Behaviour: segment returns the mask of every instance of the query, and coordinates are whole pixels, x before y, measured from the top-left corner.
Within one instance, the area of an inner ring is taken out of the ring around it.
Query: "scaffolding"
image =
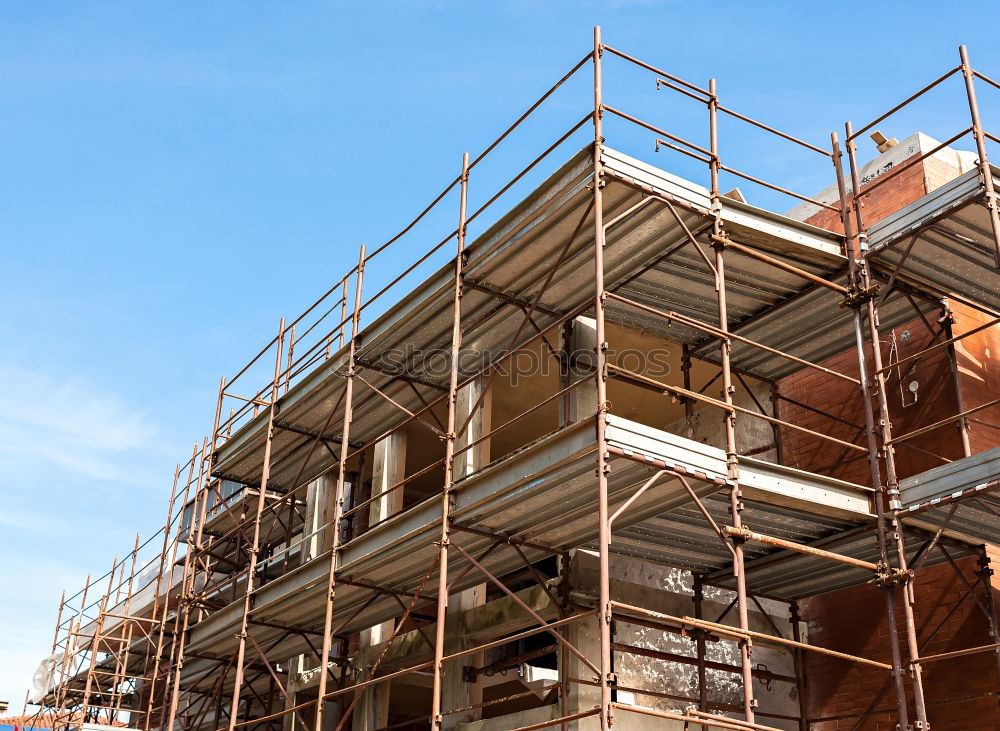
[[[53,674],[35,713],[24,725],[64,728],[84,723],[112,726],[149,727],[151,692],[162,680],[160,676],[166,653],[172,651],[170,624],[180,600],[178,574],[174,567],[178,552],[177,530],[181,516],[180,509],[195,486],[190,473],[184,486],[178,486],[183,470],[198,465],[201,457],[197,449],[185,466],[176,465],[164,527],[142,542],[138,533],[132,550],[122,558],[115,558],[109,571],[96,579],[89,575],[82,589],[71,596],[61,596],[52,646]],[[104,592],[95,597],[103,585]]]
[[[385,728],[446,728],[516,696],[447,705],[445,685],[459,673],[474,680],[491,670],[484,653],[528,640],[546,642],[505,662],[556,655],[557,678],[529,692],[552,699],[550,716],[516,729],[571,728],[589,718],[604,731],[632,714],[704,728],[747,729],[800,728],[835,719],[810,717],[805,698],[807,652],[877,669],[886,681],[857,722],[889,705],[900,728],[930,728],[923,669],[930,663],[975,653],[994,653],[1000,682],[1000,636],[984,546],[999,527],[998,474],[976,460],[968,435],[970,421],[1000,401],[965,407],[956,374],[954,415],[896,435],[887,395],[920,359],[943,353],[957,375],[955,344],[1000,322],[1000,219],[986,142],[1000,142],[982,127],[975,86],[1000,84],[972,69],[964,46],[957,67],[866,125],[831,136],[827,150],[722,105],[715,80],[695,85],[603,43],[596,28],[593,48],[478,156],[462,155],[460,172],[411,223],[377,248],[360,247],[356,264],[299,317],[286,324],[246,366],[221,382],[211,434],[175,472],[166,522],[156,537],[158,571],[152,586],[135,581],[140,545],[113,566],[100,599],[87,601],[99,579],[60,603],[53,654],[62,652],[59,680],[41,704],[68,728],[77,721],[192,731],[343,729],[377,688],[418,676],[431,688],[427,713]],[[862,181],[856,141],[910,102],[960,76],[971,124],[948,140],[872,181]],[[877,660],[819,646],[801,638],[799,601],[817,593],[867,583],[884,595],[891,657]],[[476,171],[561,88],[592,73],[591,108],[532,161],[473,209],[468,202]],[[836,176],[837,200],[810,198],[739,168],[720,154],[721,119],[743,123],[812,156]],[[989,623],[992,643],[931,655],[926,648],[944,622],[922,637],[914,617],[916,575],[935,563],[948,563]],[[605,102],[603,73],[610,62],[705,110],[708,143],[700,145]],[[970,137],[976,144],[977,168],[895,216],[866,224],[865,197],[940,150]],[[612,565],[617,556],[640,558],[690,572],[690,614],[670,613],[616,596]],[[520,354],[537,352],[560,367],[548,390],[495,425],[483,414]],[[682,408],[686,434],[704,409],[722,417],[722,444],[717,448],[616,414],[610,392]],[[605,123],[613,120],[657,149],[680,154],[707,168],[708,187],[691,184],[606,146]],[[681,378],[654,377],[614,356],[625,325],[682,344]],[[918,437],[946,428],[959,434],[965,460],[947,461],[929,482],[898,478],[897,452]],[[452,637],[457,595],[484,584],[520,616],[458,646]],[[864,424],[778,394],[775,383],[803,368],[852,390]],[[834,215],[840,230],[826,230],[752,207],[721,187],[722,176],[738,178]],[[829,472],[848,461],[867,459],[871,485],[859,485],[782,464],[783,434],[836,452]],[[697,681],[692,695],[624,684],[615,668],[625,654],[694,669]],[[437,244],[367,295],[366,271],[385,272],[407,257],[403,242],[450,207],[458,222]],[[518,185],[537,179],[543,163],[584,136],[587,144],[475,239],[467,233]],[[928,328],[928,346],[884,363],[881,333],[916,317]],[[615,635],[622,624],[683,636],[694,655],[638,647]],[[798,714],[760,708],[753,688],[762,678],[796,688]],[[407,430],[422,435],[419,462],[388,467],[387,446]],[[991,318],[979,327],[952,335],[948,300]],[[754,662],[759,648],[777,648],[791,657],[794,673],[774,673]],[[573,586],[575,550],[597,557],[594,586]],[[782,416],[786,409],[808,410],[829,420],[826,432]],[[413,359],[409,343],[444,354],[437,370]],[[738,679],[738,698],[711,697],[719,675]],[[737,653],[732,664],[708,659],[708,646],[732,642]],[[726,597],[722,614],[706,619],[706,591]],[[837,370],[827,359],[852,349],[857,371]],[[774,441],[741,444],[749,424],[759,424]],[[977,574],[966,578],[955,555],[976,557]],[[673,702],[673,710],[622,700],[627,696]],[[314,679],[297,694],[290,677],[307,670]],[[779,604],[788,612],[784,631],[771,619]],[[575,640],[593,631],[592,653]],[[358,635],[371,640],[363,663]],[[571,356],[581,341],[590,359]]]

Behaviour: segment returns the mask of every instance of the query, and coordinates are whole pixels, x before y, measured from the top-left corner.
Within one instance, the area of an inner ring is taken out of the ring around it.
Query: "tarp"
[[[46,657],[42,660],[33,675],[32,686],[28,698],[29,702],[34,703],[39,703],[42,699],[55,684],[57,669],[63,653],[57,653]]]

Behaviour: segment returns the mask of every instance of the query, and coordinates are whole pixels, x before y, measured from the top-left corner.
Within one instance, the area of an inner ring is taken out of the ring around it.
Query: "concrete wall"
[[[722,449],[726,448],[723,415],[722,410],[712,407],[703,407],[695,410],[690,420],[681,418],[664,427],[666,431]],[[777,461],[774,432],[770,423],[745,414],[736,414],[736,438],[738,453],[774,462]],[[740,386],[732,398],[735,405],[755,412],[759,411],[757,403],[763,406],[768,416],[773,414],[772,390],[770,383],[748,380],[753,392],[753,396]]]
[[[613,556],[611,594],[615,599],[676,616],[694,616],[691,573],[636,559]],[[624,651],[617,651],[614,661],[620,687],[641,689],[698,699],[697,667]],[[659,630],[617,619],[614,626],[613,641],[620,645],[697,658],[696,644],[691,637]],[[761,712],[792,716],[798,716],[799,708],[796,686],[792,683],[754,679],[754,694]],[[742,686],[739,674],[710,669],[707,674],[708,697],[711,702],[739,706],[742,702]],[[757,631],[773,633],[772,621],[787,638],[791,635],[786,604],[761,600],[770,617],[765,617],[755,606],[750,613],[751,628]],[[791,652],[757,645],[754,649],[754,664],[780,675],[794,677],[794,662]],[[698,704],[694,702],[619,691],[619,701],[675,713]],[[571,580],[575,586],[596,586],[598,572],[597,557],[590,552],[578,552]],[[714,621],[725,612],[733,597],[733,592],[706,586],[703,607],[703,617]],[[709,641],[706,648],[706,660],[736,667],[740,664],[738,645],[728,641]],[[642,724],[623,728],[672,728],[671,721],[629,713],[630,723]],[[779,728],[797,728],[794,723],[771,719],[761,721]],[[731,625],[737,622],[735,611],[729,611],[721,621]],[[596,626],[593,633],[596,653]]]

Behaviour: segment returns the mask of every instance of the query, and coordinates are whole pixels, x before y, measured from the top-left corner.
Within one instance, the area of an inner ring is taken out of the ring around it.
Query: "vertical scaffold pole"
[[[739,530],[742,526],[741,514],[743,507],[740,487],[735,428],[735,412],[732,408],[735,389],[732,382],[728,328],[728,308],[726,292],[721,198],[719,190],[720,163],[718,141],[718,101],[716,80],[709,81],[710,160],[713,249],[715,253],[715,284],[719,314],[720,344],[720,360],[722,376],[722,398],[728,408],[724,413],[728,475],[732,485],[730,489],[730,514],[733,527]],[[749,630],[748,600],[742,539],[734,538],[732,542],[734,551],[733,570],[736,580],[737,608],[740,630]],[[756,702],[753,695],[752,645],[748,637],[744,637],[740,643],[744,715],[747,723],[754,723]]]
[[[266,504],[266,495],[271,463],[271,455],[279,390],[285,331],[285,320],[281,317],[276,345],[276,354],[270,401],[268,405],[268,419],[260,484],[249,554],[245,594],[243,599],[242,614],[235,665],[235,676],[228,725],[229,731],[234,731],[237,722],[245,673],[244,665],[249,624],[249,615],[252,608],[254,580],[260,547],[260,519]],[[206,483],[212,479],[211,474],[205,474]],[[215,449],[214,443],[212,447],[212,455]]]
[[[998,685],[1000,685],[1000,623],[998,619],[993,593],[992,577],[995,573],[991,567],[991,560],[985,546],[981,546],[977,549],[978,555],[979,577],[983,584],[984,597],[987,617],[989,623],[991,640],[995,647],[993,651],[997,674]]]
[[[60,629],[62,622],[62,617],[64,609],[66,594],[65,588],[62,592],[57,616],[57,620],[52,647],[51,654],[54,654],[57,646]]]
[[[169,704],[165,700],[161,715],[161,724],[164,729],[173,729],[179,702],[180,681],[184,660],[184,653],[194,591],[195,558],[194,553],[200,542],[200,531],[201,523],[199,506],[205,493],[201,484],[200,466],[199,475],[195,490],[195,498],[192,505],[191,522],[188,528],[187,545],[183,562],[181,586],[181,598],[175,618],[171,650],[173,671],[167,680],[170,693]],[[187,474],[186,491],[193,484],[196,461],[204,465],[204,459],[198,461],[199,445],[195,442]],[[178,541],[182,526],[178,525]],[[202,458],[205,452],[204,446],[202,450]],[[162,718],[166,710],[166,719]]]
[[[194,486],[194,495],[182,569],[181,588],[175,615],[167,667],[173,669],[165,677],[164,698],[160,713],[161,727],[167,729],[173,728],[180,701],[180,686],[188,630],[195,601],[199,559],[197,553],[203,549],[202,532],[207,516],[207,507],[212,468],[219,435],[220,422],[227,380],[223,375],[220,379],[212,433],[203,439],[200,450],[198,442],[194,443],[192,454],[188,467],[182,511],[185,507],[190,488]],[[179,543],[183,524],[183,511],[177,529],[177,543]],[[195,481],[195,470],[196,465],[199,470]],[[174,553],[178,550],[175,542]],[[233,425],[229,422],[227,430]]]
[[[964,413],[965,409],[960,373],[957,360],[957,352],[954,342],[949,342],[946,349],[953,389],[955,397],[957,413]],[[951,341],[954,335],[953,329],[954,315],[947,298],[941,298],[942,309],[941,322],[944,328],[944,336],[946,341]],[[962,444],[964,458],[972,455],[971,445],[969,435],[969,427],[968,418],[963,416],[957,420],[956,425]]]
[[[608,488],[609,454],[605,436],[608,403],[607,394],[607,348],[604,311],[605,298],[604,273],[603,177],[602,160],[603,141],[602,52],[601,28],[597,26],[594,31],[593,65],[594,77],[594,98],[593,121],[594,130],[592,191],[593,199],[595,243],[595,324],[597,412],[596,416],[599,543],[599,600],[598,615],[600,646],[600,722],[602,731],[609,731],[613,722],[612,691],[615,680],[613,673],[611,628],[612,616],[610,600],[610,556],[611,529],[608,504]]]
[[[930,726],[927,714],[923,688],[921,664],[917,660],[920,655],[914,614],[915,594],[913,577],[907,575],[907,562],[904,532],[896,512],[900,506],[898,477],[892,443],[892,427],[882,358],[878,314],[874,297],[866,296],[864,305],[867,311],[868,329],[871,348],[872,367],[875,379],[883,460],[885,467],[886,491],[890,503],[887,527],[895,540],[898,567],[902,580],[903,612],[917,723],[917,727],[926,731]],[[871,280],[867,263],[863,262],[860,269],[863,287],[870,292]]]
[[[349,452],[350,429],[353,416],[353,394],[355,374],[355,361],[361,308],[364,273],[366,258],[366,248],[363,244],[359,250],[359,259],[356,272],[355,294],[351,322],[351,337],[348,350],[348,369],[346,375],[344,399],[344,415],[342,428],[337,482],[335,490],[334,513],[328,525],[331,532],[330,548],[323,637],[315,714],[315,729],[322,730],[329,673],[329,656],[332,649],[332,624],[342,520],[346,474],[346,464]],[[347,289],[343,291],[346,299]]]
[[[93,690],[93,679],[95,672],[98,649],[103,629],[103,624],[108,600],[114,585],[115,576],[119,565],[118,558],[116,555],[110,574],[107,591],[100,600],[98,606],[98,615],[95,621],[95,629],[91,639],[89,654],[89,666],[86,678],[84,694],[82,700],[81,709],[85,721],[89,716],[87,710]]]
[[[977,162],[980,172],[981,182],[986,193],[986,203],[989,213],[994,242],[994,254],[995,266],[1000,270],[1000,212],[998,206],[992,172],[989,165],[984,128],[981,121],[974,85],[974,73],[970,65],[966,46],[962,45],[959,49],[962,73],[964,78],[971,118],[974,137],[976,142],[978,158]]]
[[[77,613],[75,623],[71,618],[68,630],[66,644],[60,669],[60,679],[57,688],[57,696],[58,704],[53,723],[53,729],[66,709],[67,697],[65,681],[75,673],[70,673],[70,666],[75,660],[76,639],[82,626],[83,613],[85,608],[91,581],[91,574],[88,573],[82,595],[80,607]],[[70,712],[66,725],[72,720]]]
[[[799,714],[799,731],[809,731],[807,692],[806,663],[805,653],[801,647],[796,647],[793,652],[793,664],[798,698]],[[800,626],[801,619],[798,602],[793,600],[789,605],[789,620],[791,625],[793,641],[798,642],[802,641]]]
[[[461,305],[463,282],[464,254],[467,220],[467,204],[469,169],[469,154],[464,153],[462,160],[458,233],[453,294],[453,316],[450,361],[450,374],[444,467],[444,489],[442,497],[441,531],[439,542],[439,575],[434,654],[432,710],[432,730],[437,731],[443,724],[442,705],[443,701],[442,692],[443,661],[445,645],[448,596],[448,553],[450,538],[450,513],[453,501],[452,492],[455,478],[454,459],[455,452],[460,349],[462,344],[461,321]]]
[[[121,644],[116,655],[116,667],[114,680],[115,684],[111,691],[112,707],[109,713],[112,720],[117,720],[118,715],[121,711],[121,702],[124,695],[124,690],[128,677],[128,669],[135,624],[131,617],[131,604],[140,544],[140,535],[137,531],[131,562],[128,586],[125,596],[125,600],[123,616],[128,619],[120,619]]]
[[[52,646],[50,655],[55,655],[58,644],[59,636],[62,624],[62,618],[64,610],[66,597],[66,591],[65,588],[62,592],[59,607]],[[42,707],[39,703],[40,713]],[[72,628],[72,624],[71,622],[70,628]]]
[[[164,530],[164,538],[161,556],[160,571],[157,577],[152,618],[157,622],[155,629],[157,637],[150,664],[146,708],[143,719],[142,727],[143,731],[149,731],[156,695],[156,688],[160,678],[160,666],[162,659],[173,574],[174,562],[176,555],[177,540],[171,542],[171,529],[177,488],[182,468],[179,462],[175,468],[172,490]],[[162,608],[157,607],[165,572],[166,576],[167,589]],[[181,501],[181,517],[186,504],[190,486],[189,482],[185,487]],[[182,520],[179,516],[177,530],[181,529]],[[151,627],[150,632],[155,630]]]
[[[690,392],[692,388],[691,369],[692,365],[691,354],[691,347],[685,343],[682,347],[681,366],[684,389]],[[683,402],[686,426],[686,431],[685,436],[689,439],[693,439],[694,429],[694,403],[692,399],[684,397]],[[695,580],[699,579],[696,574]]]
[[[880,445],[872,403],[875,389],[881,402],[884,398],[884,384],[877,379],[874,390],[870,379],[864,340],[864,309],[868,309],[874,371],[881,367],[874,302],[872,297],[862,295],[869,291],[870,283],[865,264],[866,237],[859,195],[861,185],[851,122],[845,125],[846,143],[852,178],[852,192],[850,206],[853,210],[856,233],[852,225],[847,189],[840,157],[839,144],[835,133],[831,135],[833,147],[833,160],[837,176],[842,219],[848,244],[848,262],[849,286],[854,295],[852,304],[861,396],[865,420],[865,428],[876,515],[876,536],[881,564],[886,572],[890,567],[888,540],[889,525],[893,522],[887,511],[886,496],[893,500],[890,485],[895,483],[894,473],[883,487],[880,460]],[[909,729],[909,713],[906,694],[904,670],[898,632],[895,586],[891,583],[882,583],[885,597],[893,677],[897,703],[898,722],[901,729]],[[888,413],[882,410],[882,444],[886,440],[885,432],[888,427]],[[887,470],[892,469],[887,459]]]

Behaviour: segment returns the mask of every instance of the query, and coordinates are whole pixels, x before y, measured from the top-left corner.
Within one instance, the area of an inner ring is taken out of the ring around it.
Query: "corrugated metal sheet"
[[[557,549],[593,546],[598,534],[596,482],[596,420],[588,419],[544,438],[456,483],[453,519],[457,526],[520,538]],[[754,528],[785,538],[807,543],[866,524],[873,517],[867,510],[868,489],[748,458],[741,465],[741,474],[757,495],[774,494],[775,500],[746,500],[745,521]],[[702,517],[675,476],[667,473],[614,523],[612,550],[700,572],[729,566],[729,554]],[[728,520],[725,453],[718,449],[612,416],[609,425],[612,441],[623,454],[610,459],[609,506],[613,512],[663,465],[687,467],[708,479],[689,479],[720,525]],[[412,593],[435,562],[440,524],[440,498],[432,498],[382,523],[343,547],[339,569],[340,577]],[[281,625],[294,616],[296,626],[321,628],[329,557],[324,555],[255,591],[251,618]],[[334,623],[350,619],[342,631],[350,632],[398,615],[399,605],[387,595],[368,603],[372,591],[343,582],[337,586]],[[192,628],[189,647],[195,654],[209,649],[221,656],[235,648],[234,628],[243,606],[238,601]],[[501,546],[481,562],[498,576],[517,569],[522,561],[514,550]],[[489,548],[492,538],[456,529],[451,539],[475,557]],[[281,631],[260,626],[254,630],[259,643],[278,637]],[[455,585],[456,591],[484,580],[474,571]],[[300,638],[288,637],[282,651],[295,652],[304,646]],[[529,560],[541,559],[546,552],[525,547]],[[773,551],[759,546],[749,549],[750,556],[763,556]],[[434,597],[437,575],[428,582],[425,596]],[[453,551],[455,566],[464,566],[464,560]],[[794,504],[778,505],[777,500],[793,500]]]
[[[813,285],[733,328],[734,332],[753,341],[764,344],[813,363],[820,363],[827,358],[855,347],[855,334],[852,310],[838,306],[844,297],[829,289],[818,285]],[[773,380],[777,380],[803,367],[788,359],[773,356],[753,346],[733,340],[731,351],[733,367]],[[917,317],[917,313],[905,298],[891,297],[879,307],[880,324],[886,328],[892,328]],[[718,360],[718,345],[717,341],[697,349],[698,356],[714,362]],[[916,300],[924,313],[934,307]],[[833,280],[846,287],[846,275]],[[858,375],[856,365],[853,371],[844,373],[857,379]]]
[[[946,535],[970,542],[997,542],[1000,538],[1000,487],[997,483],[1000,478],[1000,448],[994,448],[941,466],[901,481],[899,485],[905,523],[935,531],[943,527]]]
[[[956,460],[900,481],[899,485],[902,508],[909,508],[950,496],[1000,478],[1000,446],[971,456]]]
[[[1000,275],[994,263],[993,238],[983,189],[977,171],[973,170],[937,189],[901,211],[870,227],[870,260],[885,271],[892,271],[903,257],[913,234],[919,234],[900,273],[900,279],[927,287],[943,296],[956,295],[968,301],[985,306],[994,312],[1000,312]],[[993,168],[995,185],[1000,186],[1000,170]]]
[[[935,502],[921,506],[914,506],[914,510],[903,514],[904,523],[935,531],[944,527],[944,534],[972,544],[995,543],[1000,539],[1000,499],[995,488],[990,491],[982,491],[976,494],[972,490],[961,501],[946,505]],[[918,507],[924,508],[916,513]]]
[[[871,572],[835,562],[828,559],[789,551],[778,551],[769,555],[749,561],[746,566],[748,584],[753,592],[788,600],[804,598],[863,584],[874,579]],[[814,541],[794,539],[801,543],[872,563],[879,563],[880,555],[874,533],[874,526],[870,524],[862,527],[833,532],[826,538]],[[911,567],[927,536],[920,535],[916,541],[912,535],[907,543],[907,558]],[[730,568],[709,575],[709,580],[734,587]],[[933,552],[925,561],[924,566],[932,566],[947,560],[938,552]],[[753,548],[753,542],[746,544],[746,548]],[[894,546],[890,554],[895,555]]]
[[[590,153],[584,149],[471,245],[466,277],[527,302],[540,291],[550,265],[566,250],[560,270],[545,293],[535,320],[541,329],[555,321],[555,312],[565,313],[586,305],[593,296],[593,227],[585,224],[573,244],[568,243],[581,218],[589,215]],[[609,230],[605,252],[605,275],[608,288],[650,306],[669,308],[713,323],[717,318],[714,282],[694,248],[686,245],[667,261],[659,261],[667,250],[683,241],[683,232],[665,205],[652,202]],[[346,354],[341,352],[281,397],[279,423],[297,430],[277,429],[272,447],[271,485],[285,487],[302,469],[303,456],[298,450],[329,423],[328,435],[335,439],[342,421],[339,403],[343,391]],[[452,269],[448,265],[362,331],[359,340],[360,361],[374,362],[408,346],[425,350],[446,349],[450,346]],[[815,273],[827,275],[844,267],[836,235],[747,205],[726,200],[723,218],[734,234]],[[696,231],[704,228],[708,197],[705,189],[606,148],[603,159],[608,175],[604,193],[606,222],[637,203],[649,192],[671,200],[688,227]],[[731,251],[726,257],[732,325],[772,307],[803,288],[803,280]],[[464,347],[498,353],[514,334],[520,318],[487,293],[468,287],[463,301]],[[263,414],[233,435],[219,451],[215,473],[246,484],[258,483],[262,462],[265,418]],[[359,384],[351,440],[364,444],[404,418],[403,413]],[[609,318],[692,343],[704,342],[704,334],[672,325],[616,303],[609,307]],[[422,406],[419,398],[388,375],[365,369],[363,376],[413,412]],[[318,450],[302,473],[305,479],[326,470],[333,462],[327,450]],[[428,374],[426,379],[446,387],[445,376]]]

